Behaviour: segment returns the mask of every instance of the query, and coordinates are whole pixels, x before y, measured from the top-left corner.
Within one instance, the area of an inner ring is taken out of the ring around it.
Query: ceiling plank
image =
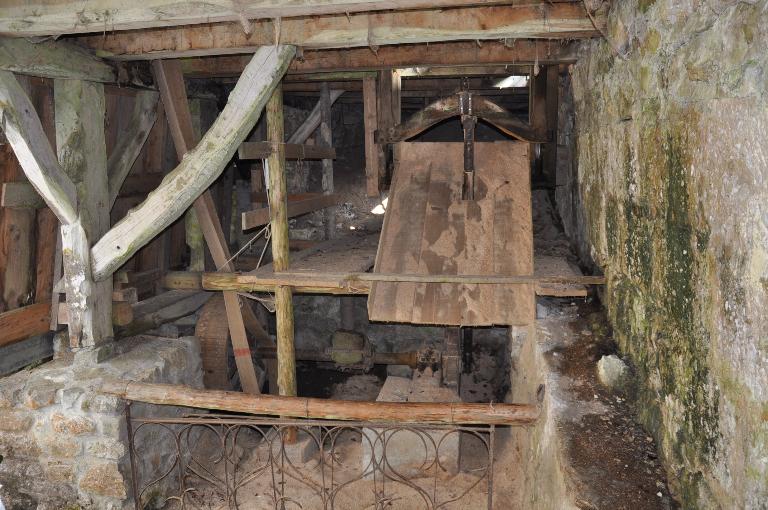
[[[401,12],[391,11],[385,12],[283,19],[278,23],[268,20],[253,22],[249,35],[238,25],[231,23],[213,23],[191,26],[150,29],[139,32],[112,32],[97,35],[72,37],[88,46],[97,50],[100,56],[123,60],[251,53],[259,46],[273,44],[278,37],[281,44],[289,44],[308,49],[367,47],[375,49],[388,45],[459,41],[507,40],[535,38],[585,38],[599,35],[581,3],[559,3],[551,4],[543,2],[524,6],[497,6]],[[593,15],[599,29],[605,25],[605,14],[599,13]]]

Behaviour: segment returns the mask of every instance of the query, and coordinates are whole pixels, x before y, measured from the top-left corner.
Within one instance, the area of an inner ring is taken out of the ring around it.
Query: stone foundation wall
[[[137,337],[115,344],[122,354],[99,364],[61,359],[0,379],[0,486],[0,498],[8,510],[36,509],[112,509],[133,508],[125,415],[125,402],[98,392],[100,382],[105,378],[181,384],[202,388],[202,374],[198,339],[194,338],[167,339],[154,337]],[[150,473],[167,465],[172,449],[170,438],[142,435],[142,472]],[[182,409],[136,404],[132,405],[132,415],[177,415]]]
[[[658,441],[676,493],[686,508],[763,508],[768,498],[768,313],[768,103],[766,95],[768,88],[768,2],[632,0],[613,4],[607,32],[610,43],[600,39],[585,44],[572,74],[576,116],[577,180],[593,257],[608,277],[604,300],[621,350],[633,361],[640,383],[640,418]]]

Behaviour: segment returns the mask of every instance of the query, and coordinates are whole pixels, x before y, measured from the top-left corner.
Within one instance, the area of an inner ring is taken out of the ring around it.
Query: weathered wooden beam
[[[179,160],[183,161],[187,156],[189,149],[199,140],[193,125],[182,72],[178,62],[164,62],[156,61],[153,65],[167,114],[172,135]],[[256,394],[261,392],[250,353],[243,314],[252,310],[246,305],[241,312],[240,298],[233,292],[225,292],[223,296],[236,363],[242,387],[245,392]],[[230,260],[230,254],[210,191],[205,189],[194,202],[195,217],[203,234],[214,262],[219,269],[230,269],[234,267]],[[260,328],[258,333],[267,336]]]
[[[141,91],[136,94],[133,114],[126,128],[122,134],[117,144],[113,149],[107,164],[110,207],[117,198],[124,181],[141,151],[157,118],[157,108],[158,94],[153,91]]]
[[[284,73],[295,53],[295,48],[291,46],[267,46],[258,50],[230,95],[227,105],[197,146],[187,154],[176,168],[165,177],[160,187],[149,195],[145,201],[133,210],[100,239],[92,249],[94,278],[105,279],[142,247],[179,217],[204,190],[208,188],[221,173],[259,117],[270,94]]]
[[[114,380],[105,380],[100,388],[103,393],[114,395],[124,399],[155,404],[180,406],[243,413],[315,419],[349,420],[392,423],[459,424],[529,425],[535,422],[540,414],[536,405],[493,403],[488,404],[468,403],[425,403],[407,402],[403,403],[369,402],[275,396],[269,395],[255,396],[234,392],[192,389],[186,386],[144,383]]]
[[[577,57],[577,42],[570,42],[547,40],[515,40],[509,42],[485,41],[481,46],[474,42],[457,41],[380,47],[375,53],[368,48],[306,50],[302,60],[295,60],[289,68],[289,74],[372,71],[394,68],[421,68],[433,66],[460,66],[472,68],[479,65],[497,65],[508,68],[511,74],[519,72],[519,66],[529,66],[537,62],[541,64],[574,63]],[[185,75],[192,77],[238,77],[250,59],[244,55],[220,55],[186,59],[182,63]]]
[[[314,145],[305,145],[290,143],[284,143],[285,159],[307,159],[311,160],[322,159],[336,159],[336,152],[334,148]],[[238,157],[241,159],[266,159],[273,151],[273,145],[269,142],[244,142],[238,150]]]
[[[46,333],[49,329],[51,303],[38,303],[16,309],[0,314],[0,346],[8,345],[25,339],[32,336]]]
[[[87,4],[74,0],[32,5],[22,0],[6,0],[0,8],[0,33],[24,37],[129,30],[220,22],[237,22],[237,29],[247,34],[253,31],[252,20],[355,13],[388,10],[405,10],[456,7],[484,4],[515,4],[530,5],[530,1],[512,0],[307,0],[300,2],[275,2],[271,0],[253,0],[237,4],[226,1],[206,0],[180,5],[176,0],[149,0],[131,5],[122,0],[104,0]]]
[[[11,374],[25,367],[36,363],[40,361],[53,356],[53,342],[51,334],[40,334],[0,348],[0,377]]]
[[[116,336],[121,338],[133,336],[158,327],[165,323],[171,322],[194,313],[204,305],[210,298],[213,293],[205,292],[171,291],[137,303],[132,306],[134,319],[129,323],[116,329]]]
[[[318,102],[305,120],[290,137],[287,141],[288,144],[303,144],[315,131],[320,124],[321,120],[321,110],[322,106],[320,100]],[[332,105],[345,91],[342,90],[332,90],[330,93],[330,99]]]
[[[285,168],[283,103],[282,90],[279,85],[273,92],[267,105],[267,138],[276,148],[267,159],[269,182],[268,190],[269,198],[269,216],[271,231],[271,241],[273,264],[279,270],[286,270],[289,266],[289,247],[287,189]],[[275,290],[276,332],[278,361],[277,366],[277,382],[280,395],[296,397],[297,393],[294,338],[294,320],[291,287],[277,286]],[[289,437],[294,438],[292,432]]]
[[[342,197],[335,194],[326,195],[322,194],[311,194],[307,193],[302,195],[301,200],[289,201],[287,207],[287,217],[290,218],[329,207],[339,204]],[[242,226],[243,230],[247,230],[265,225],[270,222],[270,208],[267,207],[242,213]]]
[[[331,100],[330,97],[330,90],[327,82],[321,84],[321,94],[319,102],[321,109],[321,120],[318,136],[316,140],[318,144],[328,149],[332,149],[333,145]],[[321,190],[324,196],[331,196],[334,190],[334,183],[333,160],[327,158],[322,160]],[[334,238],[336,231],[335,213],[336,209],[333,204],[323,209],[323,221],[326,240]]]
[[[12,73],[7,71],[0,71],[0,112],[2,128],[25,174],[38,193],[55,213],[63,224],[71,224],[76,220],[78,205],[75,186],[71,179],[64,173],[43,130],[41,123],[28,97]]]
[[[370,76],[363,79],[363,95],[365,156],[366,166],[365,170],[366,176],[366,192],[369,197],[377,197],[380,193],[380,187],[381,177],[378,149],[375,142],[375,133],[378,125],[377,108],[377,89],[375,76]]]
[[[263,45],[273,44],[277,33],[281,44],[295,45],[307,49],[364,47],[453,41],[508,40],[532,38],[558,38],[568,39],[600,36],[581,3],[542,3],[513,6],[487,6],[440,10],[425,10],[404,12],[390,11],[375,13],[345,14],[282,19],[278,26],[272,21],[263,20],[254,22],[250,33],[245,33],[240,26],[230,23],[213,23],[195,26],[162,28],[145,30],[139,38],[132,34],[113,32],[76,38],[86,45],[98,50],[100,54],[113,58],[128,59],[171,58],[220,54],[248,53]],[[604,28],[606,17],[603,12],[594,15],[598,28]]]
[[[110,228],[110,208],[106,170],[107,162],[104,124],[105,108],[104,84],[76,80],[56,79],[54,83],[54,94],[57,148],[61,167],[77,185],[79,209],[77,221],[69,225],[62,225],[62,247],[66,296],[69,307],[69,317],[68,330],[71,348],[93,347],[113,337],[111,317],[112,279],[94,281],[92,276],[91,241],[100,237]]]
[[[0,37],[0,69],[17,73],[48,78],[61,79],[78,79],[106,83],[114,83],[118,81],[117,72],[112,65],[93,55],[87,50],[79,46],[61,41],[45,41],[34,43],[25,39]]]

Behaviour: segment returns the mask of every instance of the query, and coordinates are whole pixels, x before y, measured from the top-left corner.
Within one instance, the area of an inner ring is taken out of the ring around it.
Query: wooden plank
[[[275,34],[279,32],[280,43],[298,46],[306,49],[368,47],[423,43],[436,43],[449,41],[506,40],[537,38],[589,38],[600,36],[581,3],[561,3],[551,4],[542,2],[513,8],[506,6],[482,6],[456,9],[348,14],[281,19],[278,32],[273,21],[261,20],[252,23],[252,31],[246,34],[239,25],[228,23],[210,23],[196,26],[146,29],[138,38],[134,34],[97,30],[100,34],[73,38],[111,58],[133,59],[174,58],[219,54],[249,53],[261,46],[275,44]],[[604,29],[606,22],[605,12],[601,11],[594,16],[598,29]]]
[[[298,216],[339,204],[342,199],[341,195],[329,194],[331,195],[314,194],[314,196],[295,201],[288,202],[287,211],[287,217],[290,218]],[[242,226],[243,230],[247,230],[265,225],[270,222],[270,208],[263,208],[242,213]]]
[[[36,270],[35,287],[35,302],[39,303],[44,302],[51,302],[54,279],[57,239],[59,223],[53,212],[46,208],[38,211],[37,216],[36,254],[35,259]]]
[[[0,348],[0,378],[18,371],[25,367],[46,359],[53,357],[53,344],[52,335],[48,334],[41,334],[29,338]]]
[[[541,150],[542,164],[542,173],[546,182],[554,189],[556,182],[557,145],[558,112],[559,100],[559,66],[545,66],[547,79],[546,90],[546,117],[547,143],[542,144]]]
[[[50,303],[37,303],[13,310],[0,314],[0,346],[8,345],[25,339],[32,336],[46,333],[49,329],[50,311],[51,307]]]
[[[375,141],[375,133],[378,127],[377,104],[376,77],[370,76],[363,79],[364,135],[365,153],[366,169],[365,167],[366,178],[366,192],[369,197],[378,197],[380,194],[380,189],[381,175],[378,152]]]
[[[0,250],[2,250],[5,263],[3,268],[4,272],[2,280],[2,300],[8,309],[14,309],[30,302],[34,287],[32,276],[34,260],[35,236],[35,211],[30,209],[4,209],[0,234]]]
[[[169,62],[155,62],[154,66],[171,132],[179,160],[184,161],[190,157],[188,152],[198,139],[193,126],[181,70],[177,63]],[[224,301],[233,349],[243,391],[254,394],[261,393],[251,357],[239,297],[235,293],[225,292]],[[217,268],[230,270],[234,267],[231,262],[228,246],[225,240],[211,194],[203,188],[202,195],[194,199],[194,210],[212,257]],[[237,126],[241,131],[239,144],[257,121],[259,110],[250,118],[252,123],[246,132],[242,126]],[[225,160],[218,164],[227,164]],[[226,150],[233,152],[233,147]],[[247,305],[244,309],[250,310]]]
[[[456,325],[520,324],[531,322],[533,315],[533,289],[531,280],[521,279],[513,286],[500,290],[466,279],[453,282],[438,278],[471,274],[503,277],[518,275],[529,278],[532,272],[532,236],[529,187],[527,183],[527,145],[510,142],[476,143],[475,151],[477,196],[474,201],[461,201],[463,145],[459,143],[429,143],[397,144],[399,156],[374,274],[387,273],[389,277],[406,273],[439,279],[433,283],[406,278],[403,283],[373,283],[369,299],[370,320]],[[496,302],[494,293],[504,292],[504,306],[495,309],[487,304]],[[511,218],[504,217],[504,211],[513,213]],[[498,204],[501,212],[495,213]]]
[[[107,83],[115,83],[118,78],[115,68],[110,64],[94,56],[87,50],[79,46],[61,41],[49,41],[33,42],[20,38],[10,38],[2,37],[0,41],[0,69],[17,73],[48,78],[65,79],[79,79]]]
[[[541,64],[576,63],[577,42],[538,40],[517,40],[509,42],[486,41],[480,46],[476,42],[456,41],[379,47],[375,53],[368,48],[305,50],[303,60],[295,60],[289,68],[287,78],[293,73],[316,73],[374,71],[392,68],[417,68],[437,69],[441,66],[450,66],[456,70],[466,67],[470,71],[478,65],[498,65],[507,72],[520,72],[518,67],[525,67],[525,74],[530,73],[530,66],[537,62]],[[220,55],[187,59],[182,62],[185,75],[192,77],[238,77],[250,59],[246,55]]]
[[[34,209],[41,208],[46,206],[45,202],[30,183],[26,182],[4,182],[2,185],[2,193],[0,197],[0,206],[11,208],[30,208]]]
[[[105,96],[102,84],[77,80],[58,80],[54,81],[54,93],[57,147],[61,167],[77,185],[79,209],[77,222],[62,227],[62,247],[66,296],[70,314],[68,324],[70,348],[92,347],[113,337],[111,314],[112,280],[94,281],[91,270],[91,239],[99,239],[110,227],[110,207],[106,170],[107,162],[104,124],[105,112]]]
[[[157,117],[157,106],[158,94],[153,91],[141,91],[136,95],[133,113],[127,126],[123,131],[107,162],[110,207],[114,203],[124,182],[140,153],[148,137]]]
[[[402,423],[498,424],[509,425],[529,425],[535,422],[540,414],[537,405],[495,403],[483,404],[455,402],[451,403],[401,402],[368,402],[289,397],[266,395],[253,396],[235,392],[197,390],[185,386],[143,383],[127,381],[105,380],[100,388],[102,392],[124,399],[157,404],[212,409],[241,413],[306,418]]]
[[[39,118],[27,95],[11,72],[0,71],[0,113],[3,117],[4,133],[29,181],[63,223],[68,224],[76,221],[78,204],[74,183],[63,171],[44,132]]]
[[[258,118],[269,95],[283,74],[295,52],[295,48],[283,46],[279,47],[269,46],[258,50],[230,95],[228,103],[214,124],[198,145],[187,154],[175,169],[165,177],[160,187],[148,196],[144,202],[133,210],[131,214],[119,222],[96,243],[92,250],[94,277],[100,280],[108,277],[140,248],[175,221],[192,203],[221,173]]]
[[[312,145],[306,145],[287,143],[284,146],[286,159],[336,159],[336,150],[332,147],[327,147]],[[267,142],[244,142],[238,150],[238,158],[249,160],[256,159],[265,159],[274,151],[271,143]]]

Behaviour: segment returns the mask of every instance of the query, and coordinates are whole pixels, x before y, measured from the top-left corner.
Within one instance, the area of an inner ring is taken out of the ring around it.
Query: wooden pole
[[[273,92],[266,106],[268,140],[274,144],[274,148],[267,161],[269,179],[268,194],[270,203],[272,256],[274,269],[284,271],[289,267],[289,248],[287,202],[287,189],[285,171],[284,132],[282,88],[279,84]],[[278,381],[279,394],[283,396],[297,396],[294,341],[294,324],[291,287],[280,285],[275,287],[275,297],[278,369]]]
[[[380,193],[379,189],[380,181],[379,158],[375,141],[375,132],[377,128],[377,102],[376,79],[373,75],[364,78],[363,83],[364,125],[366,172],[366,192],[369,197],[378,197]]]
[[[300,418],[367,421],[372,422],[479,425],[483,424],[506,425],[530,425],[538,419],[540,411],[537,406],[528,404],[480,403],[419,403],[413,402],[399,403],[334,400],[263,395],[258,396],[226,391],[196,390],[185,386],[134,382],[114,380],[105,380],[99,389],[104,393],[117,396],[124,399],[162,405],[170,405],[253,414],[271,415]]]
[[[333,146],[332,137],[332,119],[330,90],[327,82],[323,82],[321,86],[320,104],[321,106],[321,121],[319,135],[320,145],[331,148]],[[323,194],[328,195],[332,194],[334,189],[333,174],[333,160],[327,158],[322,160],[322,190]],[[335,237],[335,207],[326,207],[324,212],[325,239],[331,239]]]

